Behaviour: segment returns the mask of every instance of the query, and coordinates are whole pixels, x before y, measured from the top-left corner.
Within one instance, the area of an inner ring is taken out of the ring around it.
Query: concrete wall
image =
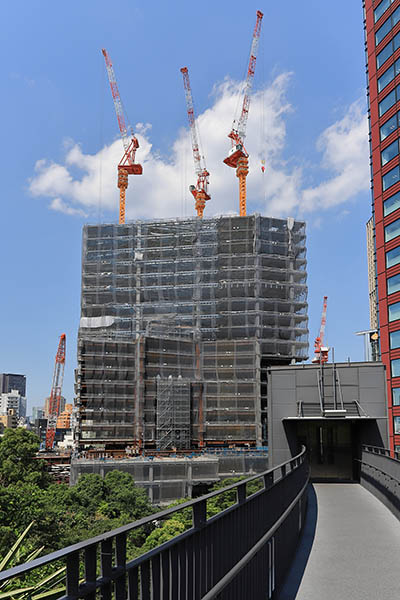
[[[271,367],[268,371],[268,439],[270,468],[288,459],[297,452],[296,421],[282,420],[288,417],[297,417],[299,402],[319,404],[318,379],[319,365],[308,365],[281,367]],[[377,420],[367,420],[359,419],[359,443],[367,443],[378,446],[387,446],[388,440],[387,407],[384,364],[378,362],[366,362],[362,363],[338,363],[336,366],[341,386],[344,403],[357,400],[367,415]],[[332,402],[334,394],[332,365],[328,363],[324,367],[325,402]]]
[[[114,470],[124,471],[131,474],[137,485],[145,488],[151,501],[156,504],[164,504],[183,497],[191,497],[194,486],[214,483],[229,477],[248,476],[265,471],[268,467],[268,461],[267,454],[254,455],[239,453],[230,455],[214,457],[203,456],[195,458],[169,458],[151,459],[147,458],[123,459],[119,460],[113,459],[96,460],[88,459],[76,459],[71,462],[70,484],[74,485],[81,474],[95,473],[104,476],[108,472]]]

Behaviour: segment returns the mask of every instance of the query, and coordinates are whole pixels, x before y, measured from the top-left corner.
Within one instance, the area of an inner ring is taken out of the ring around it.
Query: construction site
[[[257,214],[247,215],[246,179],[249,172],[249,155],[244,144],[263,13],[257,11],[240,113],[228,135],[231,147],[223,163],[235,170],[239,192],[239,216],[203,217],[210,200],[209,174],[202,151],[187,66],[181,69],[191,138],[196,184],[189,186],[197,215],[190,218],[125,222],[126,191],[130,175],[142,175],[143,167],[135,161],[139,143],[125,117],[110,56],[106,50],[102,50],[105,61],[124,151],[118,167],[119,224],[86,225],[83,231],[81,313],[78,341],[78,366],[76,372],[76,403],[78,411],[76,433],[77,457],[70,467],[73,482],[83,472],[101,472],[106,468],[125,468],[148,487],[151,498],[163,501],[191,493],[194,482],[212,482],[230,474],[243,474],[266,469],[268,437],[268,406],[267,369],[272,365],[288,365],[304,361],[308,355],[306,247],[305,223],[291,218],[271,218]],[[234,452],[239,462],[235,468],[230,468],[226,452]],[[144,464],[149,459],[165,463],[151,469]]]
[[[308,351],[305,223],[291,220],[253,216],[138,222],[122,225],[85,226],[83,236],[82,299],[76,381],[77,401],[79,408],[79,447],[122,452],[128,445],[137,453],[147,450],[187,450],[221,445],[266,446],[267,403],[266,370],[269,365],[286,365],[304,360]]]

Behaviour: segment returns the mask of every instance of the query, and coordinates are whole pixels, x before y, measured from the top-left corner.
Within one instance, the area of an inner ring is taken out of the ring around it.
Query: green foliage
[[[185,527],[183,523],[176,519],[174,514],[173,518],[169,519],[162,523],[162,525],[156,528],[150,533],[145,542],[141,548],[141,553],[146,552],[166,542],[180,534],[185,531]]]
[[[6,486],[24,481],[43,487],[50,482],[50,477],[47,471],[44,461],[34,457],[39,449],[40,442],[39,438],[33,433],[22,428],[12,429],[10,428],[5,430],[4,434],[0,440],[0,484]]]
[[[57,568],[57,565],[50,574],[36,576],[36,581],[31,583],[19,578],[4,581],[0,585],[0,599],[14,598],[20,600],[38,600],[43,597],[50,598],[57,597],[66,590],[64,584],[66,567]],[[0,561],[0,571],[8,569],[18,564],[34,560],[40,555],[45,547],[39,547],[30,552],[26,550],[26,539],[35,522],[31,522],[28,526],[21,534],[7,553]],[[32,579],[31,573],[29,578]]]

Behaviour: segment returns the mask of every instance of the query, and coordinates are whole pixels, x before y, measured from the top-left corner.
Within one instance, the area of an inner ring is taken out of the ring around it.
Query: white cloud
[[[56,211],[61,212],[68,215],[87,217],[87,213],[81,209],[77,208],[73,208],[73,207],[66,204],[61,198],[58,197],[53,199],[49,206],[50,209]]]
[[[291,73],[282,73],[269,86],[253,95],[247,131],[246,146],[250,154],[250,172],[247,179],[248,191],[248,210],[276,216],[289,214],[295,216],[343,204],[369,187],[367,119],[358,103],[353,104],[343,118],[326,129],[319,138],[316,146],[321,155],[321,172],[326,176],[312,187],[305,187],[303,180],[303,157],[289,165],[283,159],[286,142],[285,116],[293,109],[286,97]],[[43,159],[37,161],[34,175],[30,181],[30,190],[33,195],[53,198],[50,208],[69,214],[85,216],[103,210],[113,211],[116,220],[118,210],[117,165],[122,155],[122,142],[118,139],[93,155],[85,154],[79,144],[69,141],[65,145],[65,164],[53,163]],[[143,166],[143,175],[129,177],[126,210],[128,219],[141,218],[183,216],[185,206],[188,215],[194,215],[194,202],[188,190],[188,185],[196,183],[188,129],[183,128],[178,132],[168,157],[163,157],[154,149],[150,140],[151,125],[141,123],[136,126],[140,146],[136,158]],[[238,106],[239,85],[227,79],[213,90],[211,107],[199,115],[198,121],[203,148],[210,175],[211,201],[207,203],[205,215],[238,211],[238,184],[235,172],[222,162],[231,147],[227,136],[232,124],[232,118]],[[261,173],[261,157],[266,160],[266,174]]]

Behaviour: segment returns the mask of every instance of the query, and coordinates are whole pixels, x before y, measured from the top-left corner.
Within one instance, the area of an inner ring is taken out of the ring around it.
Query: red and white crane
[[[324,345],[324,338],[326,322],[327,308],[327,303],[328,297],[324,295],[323,302],[323,307],[321,321],[320,330],[319,334],[316,338],[314,343],[315,351],[314,349],[315,355],[313,359],[312,358],[312,363],[320,363],[318,364],[326,363],[328,360],[329,347]]]
[[[249,172],[248,165],[248,154],[244,146],[251,95],[251,91],[253,83],[256,63],[257,53],[263,15],[262,11],[257,11],[257,15],[256,24],[253,33],[250,55],[247,74],[244,90],[244,95],[241,113],[238,122],[234,121],[231,132],[227,135],[231,140],[232,146],[228,155],[223,162],[229,166],[236,169],[236,175],[239,180],[239,212],[240,216],[246,216],[246,178]]]
[[[143,170],[141,165],[135,162],[136,151],[139,147],[139,143],[133,132],[131,125],[125,119],[123,108],[119,92],[115,75],[110,57],[106,49],[102,49],[105,61],[113,99],[119,127],[124,149],[124,154],[118,166],[118,187],[120,191],[119,214],[119,224],[125,223],[126,190],[128,186],[128,175],[138,175],[142,174]]]
[[[189,189],[195,199],[195,208],[199,217],[202,218],[205,206],[205,202],[211,198],[208,193],[209,177],[209,173],[206,168],[204,156],[200,152],[198,128],[194,111],[194,106],[188,71],[187,66],[180,69],[183,76],[183,80],[186,99],[188,119],[191,133],[193,157],[194,157],[195,172],[197,176],[197,181],[196,186],[191,185]]]
[[[59,415],[62,388],[65,364],[66,348],[66,335],[62,334],[60,337],[59,343],[55,360],[55,365],[49,402],[45,447],[46,450],[51,450],[53,449],[57,423],[57,419]]]

